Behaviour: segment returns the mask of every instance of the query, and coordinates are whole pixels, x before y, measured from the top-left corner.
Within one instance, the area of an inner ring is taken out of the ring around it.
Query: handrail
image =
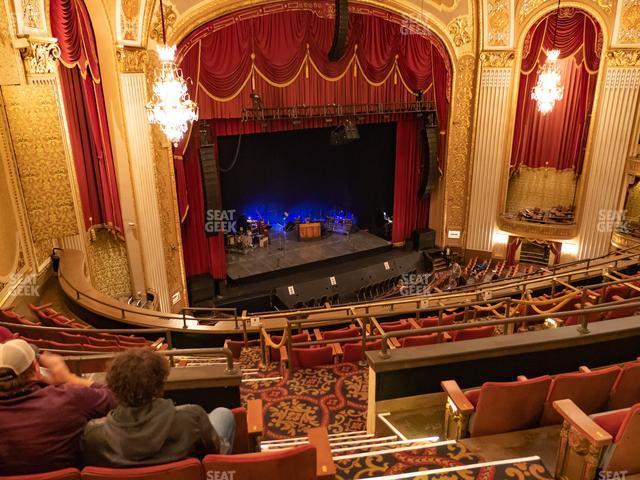
[[[511,324],[541,320],[545,320],[549,318],[561,318],[579,314],[582,318],[582,322],[577,328],[581,334],[586,334],[590,333],[587,327],[589,322],[588,318],[589,314],[594,313],[608,312],[612,310],[617,310],[634,306],[640,307],[640,299],[636,298],[631,298],[616,302],[610,302],[596,306],[582,309],[544,314],[539,314],[484,321],[457,323],[457,324],[408,330],[403,330],[385,333],[377,337],[382,338],[381,356],[388,359],[389,353],[388,339],[393,338],[412,336],[420,334],[438,333],[469,328],[478,328],[486,326],[494,326]]]
[[[155,353],[171,357],[182,355],[187,356],[195,355],[210,356],[224,356],[226,359],[226,368],[225,373],[229,375],[238,373],[234,367],[233,354],[228,348],[196,348],[194,349],[177,349],[156,351]],[[73,362],[76,361],[113,358],[123,352],[99,352],[95,354],[91,352],[84,352],[60,350],[41,348],[39,350],[57,353],[59,352],[78,353],[77,356],[72,355],[65,357],[65,361]]]
[[[40,325],[29,325],[0,321],[0,325],[9,329],[16,327],[20,328],[36,330],[76,333],[80,334],[89,333],[91,334],[96,333],[129,334],[134,334],[143,335],[157,333],[170,333],[170,330],[165,328],[153,328],[123,329],[105,329],[62,327],[55,327]]]

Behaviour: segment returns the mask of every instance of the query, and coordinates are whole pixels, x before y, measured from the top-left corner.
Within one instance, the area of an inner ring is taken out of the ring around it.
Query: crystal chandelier
[[[560,50],[555,49],[558,24],[558,19],[560,11],[560,0],[558,0],[558,4],[555,17],[555,26],[553,34],[552,49],[546,52],[547,56],[545,63],[540,70],[536,84],[532,90],[531,97],[537,104],[538,111],[544,115],[551,112],[556,102],[562,100],[564,91],[564,87],[560,85],[561,79],[560,71],[557,64],[560,54]]]
[[[537,103],[538,111],[544,115],[551,112],[556,102],[562,100],[563,97],[564,87],[560,85],[561,77],[557,62],[560,53],[559,50],[549,50],[547,53],[547,59],[540,71],[537,82],[532,91],[531,96]]]
[[[169,141],[176,146],[188,130],[190,124],[198,119],[198,105],[190,99],[186,82],[181,71],[175,64],[176,47],[166,45],[166,38],[162,0],[160,6],[161,20],[162,24],[163,44],[157,48],[161,64],[160,70],[157,74],[152,88],[153,92],[152,100],[147,104],[148,118],[150,123],[159,125]]]

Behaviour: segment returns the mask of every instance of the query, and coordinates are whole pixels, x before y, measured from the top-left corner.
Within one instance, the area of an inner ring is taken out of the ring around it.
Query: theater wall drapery
[[[439,159],[442,169],[444,160],[450,96],[451,70],[450,60],[441,42],[434,36],[402,35],[400,23],[375,16],[356,14],[350,15],[350,33],[345,55],[337,62],[327,61],[333,35],[333,19],[325,18],[310,10],[292,10],[271,14],[254,10],[236,18],[221,18],[198,28],[180,44],[177,59],[186,79],[190,77],[189,92],[200,108],[200,118],[209,120],[214,136],[257,133],[328,126],[323,119],[306,120],[297,126],[286,120],[269,122],[265,127],[258,122],[240,122],[242,107],[251,107],[249,93],[258,92],[266,108],[289,108],[300,105],[363,104],[415,102],[415,92],[422,91],[425,101],[435,101],[441,129]],[[177,190],[180,215],[183,221],[183,243],[187,276],[208,272],[218,279],[224,278],[224,246],[220,235],[206,238],[203,226],[204,211],[197,151],[194,127],[174,151]],[[419,129],[423,121],[414,116],[398,115],[385,118],[374,116],[358,119],[358,123],[395,120],[398,124],[394,211],[393,242],[404,241],[415,228],[426,228],[428,220],[428,199],[418,197],[418,190],[422,150]]]
[[[62,93],[69,130],[71,146],[74,159],[85,228],[101,224],[122,237],[123,231],[123,224],[114,163],[109,134],[104,96],[101,81],[95,38],[89,15],[83,0],[51,0],[50,7],[52,33],[58,40],[61,52],[60,61],[60,74]]]
[[[592,109],[603,39],[599,24],[587,13],[574,8],[561,8],[557,20],[555,11],[540,20],[527,34],[523,50],[510,171],[515,174],[523,164],[532,168],[553,168],[557,170],[571,169],[577,174],[581,174],[584,157],[584,148],[589,125],[589,116]],[[554,48],[554,36],[556,49],[560,50],[559,68],[564,88],[564,96],[546,116],[538,112],[535,101],[531,97],[531,92],[537,81],[539,68],[546,62],[546,50]]]

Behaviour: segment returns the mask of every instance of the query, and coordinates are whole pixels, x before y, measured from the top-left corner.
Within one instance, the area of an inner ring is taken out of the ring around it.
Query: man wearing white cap
[[[115,398],[107,388],[72,374],[61,356],[45,353],[36,358],[36,352],[32,346],[23,340],[15,339],[0,345],[0,463],[2,475],[21,475],[45,472],[72,466],[81,466],[80,446],[79,442],[86,423],[91,419],[103,417],[115,406]],[[43,374],[41,367],[47,370]]]

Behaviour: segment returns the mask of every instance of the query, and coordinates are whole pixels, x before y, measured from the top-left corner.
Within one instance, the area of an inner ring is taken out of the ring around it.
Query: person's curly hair
[[[169,367],[164,357],[146,348],[135,348],[123,352],[114,359],[107,372],[106,380],[108,386],[122,404],[133,407],[143,406],[152,402],[154,398],[162,397],[165,382],[169,373]]]

